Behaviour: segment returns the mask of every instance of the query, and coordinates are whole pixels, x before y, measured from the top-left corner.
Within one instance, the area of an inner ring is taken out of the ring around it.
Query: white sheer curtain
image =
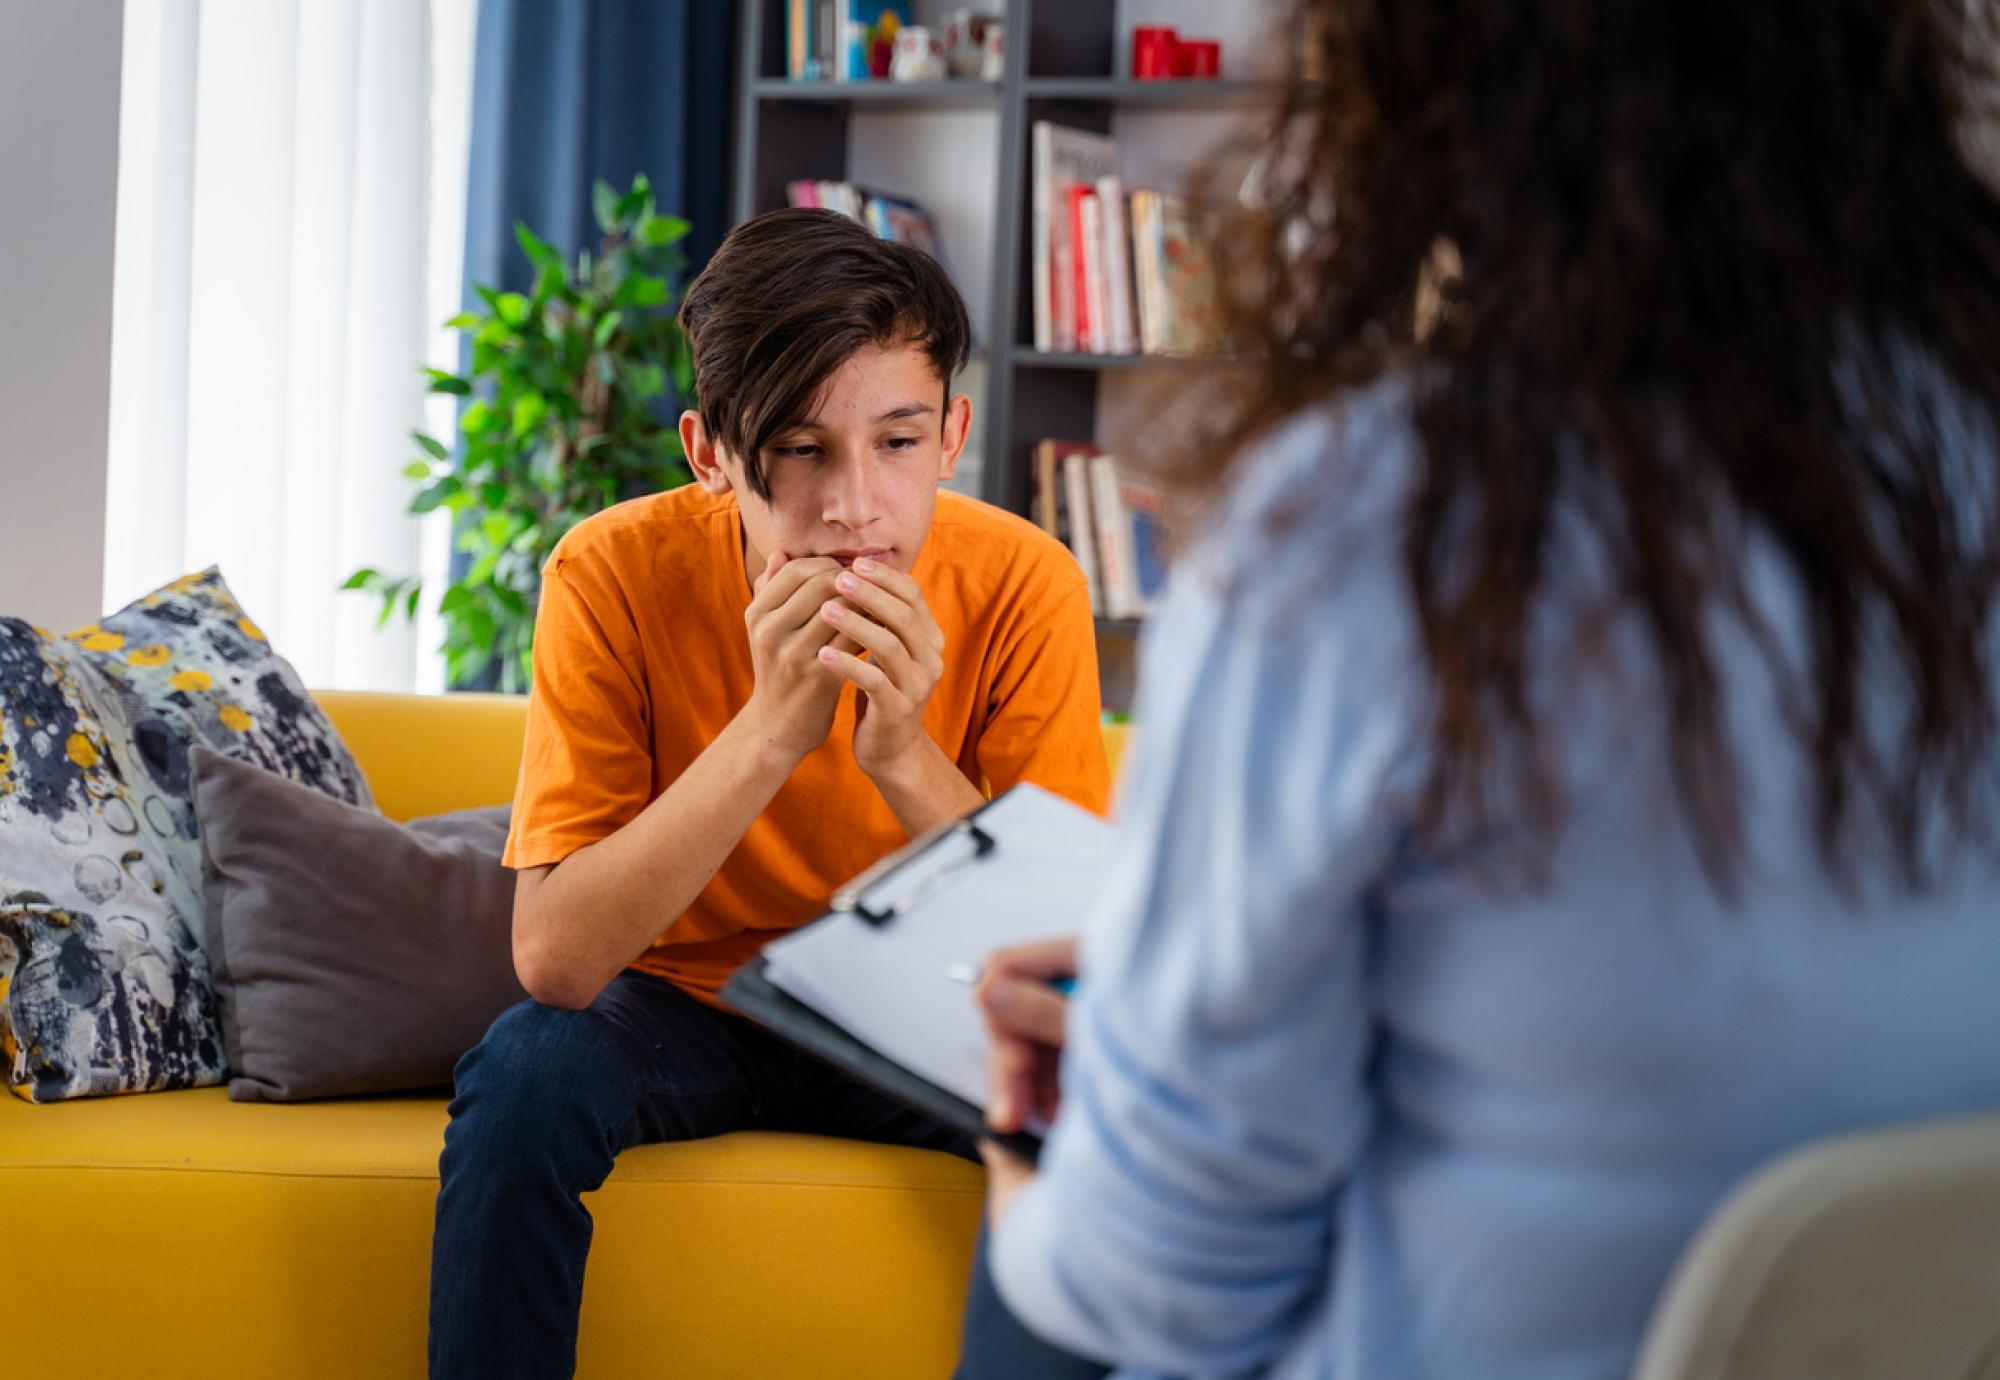
[[[435,327],[458,303],[475,0],[139,0],[126,8],[104,599],[113,607],[185,572],[214,564],[310,685],[439,689],[435,625],[375,627],[375,601],[336,590],[356,566],[442,574],[449,535],[406,515],[411,428],[449,426],[449,408],[424,395],[421,364],[455,365],[455,341]]]

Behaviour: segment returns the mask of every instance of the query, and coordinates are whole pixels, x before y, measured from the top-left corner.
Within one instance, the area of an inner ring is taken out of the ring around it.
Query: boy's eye
[[[776,457],[785,458],[811,457],[820,453],[820,448],[816,445],[807,443],[791,446],[774,447],[772,452]]]
[[[919,438],[904,436],[889,438],[886,444],[893,451],[900,451],[912,449],[920,444]]]

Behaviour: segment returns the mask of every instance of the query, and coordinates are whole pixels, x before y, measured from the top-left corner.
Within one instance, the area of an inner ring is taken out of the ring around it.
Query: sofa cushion
[[[503,1010],[526,996],[514,973],[510,941],[514,874],[500,864],[510,813],[506,806],[458,812],[401,825],[199,746],[192,757],[195,801],[202,839],[210,959],[234,1099],[278,1101],[448,1086],[453,1066]]]
[[[19,620],[0,620],[0,1044],[11,1089],[34,1100],[193,1086],[221,1078],[223,1053],[204,956],[200,861],[188,773],[188,750],[199,741],[359,806],[371,803],[365,778],[332,725],[212,568],[174,582],[62,640]]]
[[[38,1102],[99,1093],[195,1086],[221,1078],[223,1055],[199,941],[200,901],[190,816],[183,801],[155,787],[135,741],[143,731],[144,715],[89,667],[77,647],[16,619],[0,619],[0,1047],[9,1088]]]
[[[88,1280],[88,1295],[49,1294],[33,1326],[10,1332],[5,1373],[38,1376],[146,1375],[151,1380],[192,1380],[222,1374],[314,1380],[424,1376],[429,1251],[446,1101],[414,1096],[284,1105],[230,1102],[220,1087],[152,1096],[34,1106],[0,1097],[0,1206],[9,1252],[53,1280]],[[596,1222],[583,1302],[578,1375],[813,1376],[817,1380],[886,1380],[950,1374],[984,1178],[976,1165],[934,1152],[776,1133],[742,1133],[690,1144],[636,1146],[621,1153],[607,1185],[584,1199]]]

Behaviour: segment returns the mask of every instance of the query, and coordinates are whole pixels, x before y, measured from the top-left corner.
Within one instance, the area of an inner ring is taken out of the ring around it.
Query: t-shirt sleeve
[[[534,677],[505,865],[522,869],[557,863],[579,849],[615,833],[645,808],[652,797],[653,753],[639,636],[616,580],[593,560],[571,558],[558,550],[546,566],[533,655]]]
[[[1101,815],[1109,810],[1110,782],[1101,726],[1101,697],[1094,628],[1087,587],[1080,576],[1074,582],[1057,580],[1039,606],[1022,607],[1013,621],[1012,635],[999,660],[976,756],[994,795],[1026,780]]]

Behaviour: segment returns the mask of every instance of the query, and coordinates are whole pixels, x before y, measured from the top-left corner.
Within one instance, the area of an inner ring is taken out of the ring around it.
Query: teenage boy
[[[828,211],[786,211],[739,226],[688,290],[680,316],[693,350],[699,408],[679,421],[694,484],[620,505],[579,524],[545,567],[527,735],[505,862],[518,871],[513,957],[530,999],[505,1012],[456,1069],[434,1230],[429,1349],[433,1376],[572,1374],[578,1313],[592,1224],[579,1196],[602,1184],[622,1148],[761,1126],[970,1152],[952,1133],[812,1061],[718,1004],[722,982],[768,941],[820,913],[834,889],[908,838],[1026,780],[1101,812],[1108,801],[1092,623],[1084,577],[1066,550],[1028,522],[938,488],[954,471],[969,430],[971,403],[948,386],[968,356],[965,304],[935,260]]]

